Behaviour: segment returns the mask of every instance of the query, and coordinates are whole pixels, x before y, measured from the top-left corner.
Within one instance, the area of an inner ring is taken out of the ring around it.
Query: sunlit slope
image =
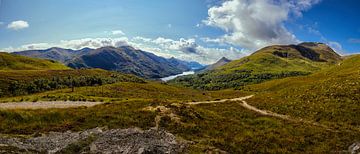
[[[164,129],[189,142],[189,153],[202,153],[210,151],[226,151],[230,153],[300,153],[304,151],[311,153],[326,153],[345,149],[355,141],[353,139],[360,137],[360,132],[335,132],[316,126],[299,122],[293,122],[262,115],[247,109],[240,105],[241,102],[228,102],[192,105],[181,105],[186,102],[238,97],[249,95],[240,91],[231,90],[207,92],[153,82],[141,83],[123,82],[100,86],[85,87],[77,88],[73,93],[70,88],[25,96],[1,99],[1,101],[57,101],[62,100],[79,101],[103,101],[108,103],[88,108],[84,107],[78,108],[41,110],[0,110],[0,132],[10,134],[24,134],[43,133],[51,131],[66,131],[71,130],[76,131],[98,127],[119,128],[128,128],[135,127],[146,129],[156,126],[156,119],[159,119],[159,129]],[[160,106],[164,108],[151,111],[147,109]]]
[[[51,70],[61,70],[70,69],[70,68],[60,63],[54,61],[39,59],[26,57],[18,55],[8,54],[10,53],[4,53],[0,52],[0,70]]]
[[[245,85],[258,83],[269,80],[295,76],[307,75],[333,65],[340,61],[341,57],[329,47],[321,43],[304,43],[297,45],[276,45],[263,48],[249,56],[231,62],[212,71],[178,78],[172,81],[174,83],[190,87],[201,89],[215,90],[227,88],[241,88]]]
[[[312,120],[333,125],[352,126],[359,127],[360,123],[358,119],[360,112],[360,55],[355,56],[351,56],[338,64],[329,68],[313,74],[309,76],[289,78],[271,81],[255,85],[248,86],[243,90],[256,93],[260,93],[250,102],[259,107],[283,114],[288,114],[294,116]]]

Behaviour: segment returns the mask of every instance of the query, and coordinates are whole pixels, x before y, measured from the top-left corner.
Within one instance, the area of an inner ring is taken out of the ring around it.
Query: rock
[[[360,152],[360,142],[355,142],[357,143],[353,143],[353,144],[349,146],[348,151],[352,154],[359,154]]]
[[[39,137],[35,137],[26,139],[22,138],[18,138],[0,137],[0,145],[4,145],[14,147],[17,149],[28,151],[35,151],[35,153],[43,152],[48,153],[61,153],[64,151],[72,153],[137,153],[141,154],[146,153],[181,153],[185,152],[186,146],[185,142],[178,141],[174,135],[163,130],[151,129],[144,131],[138,128],[120,129],[103,130],[103,128],[95,128],[79,132],[70,132],[70,131],[62,133],[58,132],[50,132],[49,134]],[[5,151],[1,148],[0,146],[0,151]],[[79,151],[73,151],[75,150],[81,150]]]

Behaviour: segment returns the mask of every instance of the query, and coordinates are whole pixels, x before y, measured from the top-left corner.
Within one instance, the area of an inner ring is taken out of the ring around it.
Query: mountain
[[[297,117],[326,124],[335,128],[345,127],[345,125],[350,125],[345,129],[350,130],[360,125],[360,121],[358,120],[358,116],[360,113],[360,108],[359,104],[360,100],[360,76],[359,72],[360,68],[360,55],[352,55],[337,65],[334,65],[312,74],[308,76],[302,76],[275,80],[253,85],[246,86],[244,90],[250,91],[252,93],[258,93],[251,101],[252,104],[258,107],[281,114],[286,114],[292,117]]]
[[[232,61],[224,57],[223,57],[220,59],[215,63],[207,66],[201,69],[198,69],[197,73],[198,72],[203,72],[213,70],[222,66]]]
[[[341,60],[341,56],[328,46],[322,43],[309,42],[305,42],[297,45],[277,45],[266,47],[254,53],[254,54],[269,53],[270,53],[279,57],[286,58],[293,58],[308,59],[312,61],[323,62],[331,62],[335,63],[340,60]]]
[[[150,78],[159,78],[177,74],[181,74],[181,73],[190,69],[185,65],[174,60],[169,60],[165,58],[157,56],[151,53],[135,49],[129,46],[123,46],[118,48],[112,47],[103,47],[98,49],[92,50],[87,53],[75,58],[68,62],[68,66],[75,68],[99,68],[107,70],[119,71],[120,72],[133,74],[141,77]]]
[[[92,50],[93,49],[88,48],[84,48],[80,50],[76,50],[66,49],[54,47],[52,48],[51,48],[43,50],[29,50],[17,52],[14,52],[14,54],[30,57],[37,58],[55,60],[53,61],[58,61],[64,63],[67,61],[68,61],[79,55],[85,54],[86,53]]]
[[[338,63],[342,58],[336,52],[326,45],[322,43],[317,43],[307,42],[296,45],[274,45],[263,48],[246,57],[232,61],[222,66],[203,73],[193,75],[180,77],[173,80],[172,83],[188,86],[199,89],[217,90],[227,88],[241,88],[245,85],[263,82],[269,80],[294,76],[307,75]]]
[[[154,55],[154,54],[139,50],[133,48],[129,46],[123,46],[118,48],[112,47],[105,47],[97,49],[85,48],[80,50],[76,50],[57,48],[51,48],[44,50],[31,50],[16,52],[14,54],[37,58],[49,59],[61,62],[73,68],[101,68],[107,70],[112,70],[121,72],[134,74],[141,77],[150,78],[159,78],[177,74],[181,74],[182,72],[203,67],[202,65],[196,62],[191,61],[191,62],[180,60],[172,57],[168,59]]]
[[[60,63],[54,61],[48,60],[39,59],[35,58],[31,58],[23,56],[0,52],[0,70],[46,70],[50,69],[55,70],[59,70],[70,69],[70,68]]]
[[[172,65],[177,67],[189,69],[193,70],[200,69],[204,67],[203,65],[197,62],[193,61],[185,61],[177,59],[173,57],[169,58],[168,60]]]

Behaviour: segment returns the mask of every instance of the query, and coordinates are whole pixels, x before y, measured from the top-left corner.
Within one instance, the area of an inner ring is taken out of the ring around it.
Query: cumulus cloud
[[[26,28],[30,27],[29,26],[28,22],[21,20],[17,20],[19,21],[14,21],[9,24],[8,24],[7,28],[10,29],[14,30],[18,30]]]
[[[62,40],[58,42],[50,43],[36,43],[23,45],[17,48],[9,47],[2,50],[10,52],[15,51],[31,50],[40,49],[45,49],[53,47],[59,47],[69,49],[73,49],[78,50],[86,47],[93,48],[98,48],[106,46],[113,46],[117,47],[127,45],[161,56],[168,58],[173,57],[178,58],[184,60],[193,61],[197,61],[204,64],[210,64],[216,62],[219,58],[224,57],[231,59],[237,59],[246,56],[247,52],[232,47],[224,48],[211,48],[202,46],[197,44],[196,39],[192,38],[187,39],[183,38],[176,40],[161,37],[155,38],[149,38],[137,36],[130,39],[126,37],[112,38],[89,38],[69,40]]]
[[[196,54],[197,52],[196,48],[199,46],[195,43],[195,39],[188,39],[180,38],[177,42],[176,40],[168,39],[161,37],[158,38],[153,40],[152,42],[162,47],[170,50],[174,50],[181,51],[185,53],[192,53]]]
[[[301,1],[295,0],[229,0],[224,2],[220,5],[209,8],[208,13],[208,18],[202,22],[207,25],[219,28],[224,30],[226,34],[221,37],[218,41],[240,46],[249,49],[256,49],[273,44],[284,44],[297,43],[300,41],[291,32],[287,30],[284,24],[291,16],[301,16],[303,12],[321,0],[303,0]]]
[[[237,59],[247,55],[245,50],[240,50],[232,47],[224,48],[211,48],[202,46],[197,43],[196,39],[192,38],[186,39],[181,37],[179,40],[175,40],[167,38],[160,37],[153,39],[140,37],[136,37],[132,40],[138,41],[134,46],[138,45],[140,42],[142,48],[147,47],[151,51],[157,51],[158,55],[162,55],[166,57],[174,57],[179,58],[185,60],[192,60],[197,61],[204,64],[210,64],[215,62],[222,57],[226,57],[232,59]],[[156,47],[156,50],[152,49],[152,47]]]
[[[108,46],[113,46],[117,47],[127,45],[129,45],[128,38],[124,37],[119,37],[121,38],[86,38],[82,39],[66,40],[61,40],[60,42],[52,43],[38,43],[26,44],[16,48],[10,47],[3,49],[3,50],[12,52],[12,51],[33,50],[41,49],[45,49],[53,47],[59,47],[69,49],[74,49],[76,50],[81,49],[86,47],[91,48],[98,48]]]
[[[125,35],[125,33],[123,31],[119,30],[116,30],[112,31],[112,34],[115,35]]]
[[[343,49],[341,44],[337,42],[333,41],[329,41],[328,43],[327,41],[327,45],[329,45],[332,49],[336,51],[336,52],[343,53]]]

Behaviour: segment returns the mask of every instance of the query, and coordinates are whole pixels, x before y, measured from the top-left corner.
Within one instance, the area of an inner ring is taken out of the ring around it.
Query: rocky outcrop
[[[123,154],[132,153],[184,153],[186,148],[185,142],[177,140],[174,135],[163,130],[151,129],[144,131],[136,128],[122,129],[115,129],[107,130],[103,128],[96,128],[80,132],[70,132],[70,131],[62,133],[56,132],[50,132],[49,134],[38,137],[24,138],[0,137],[0,153],[24,153],[22,152],[31,153],[125,153]]]

